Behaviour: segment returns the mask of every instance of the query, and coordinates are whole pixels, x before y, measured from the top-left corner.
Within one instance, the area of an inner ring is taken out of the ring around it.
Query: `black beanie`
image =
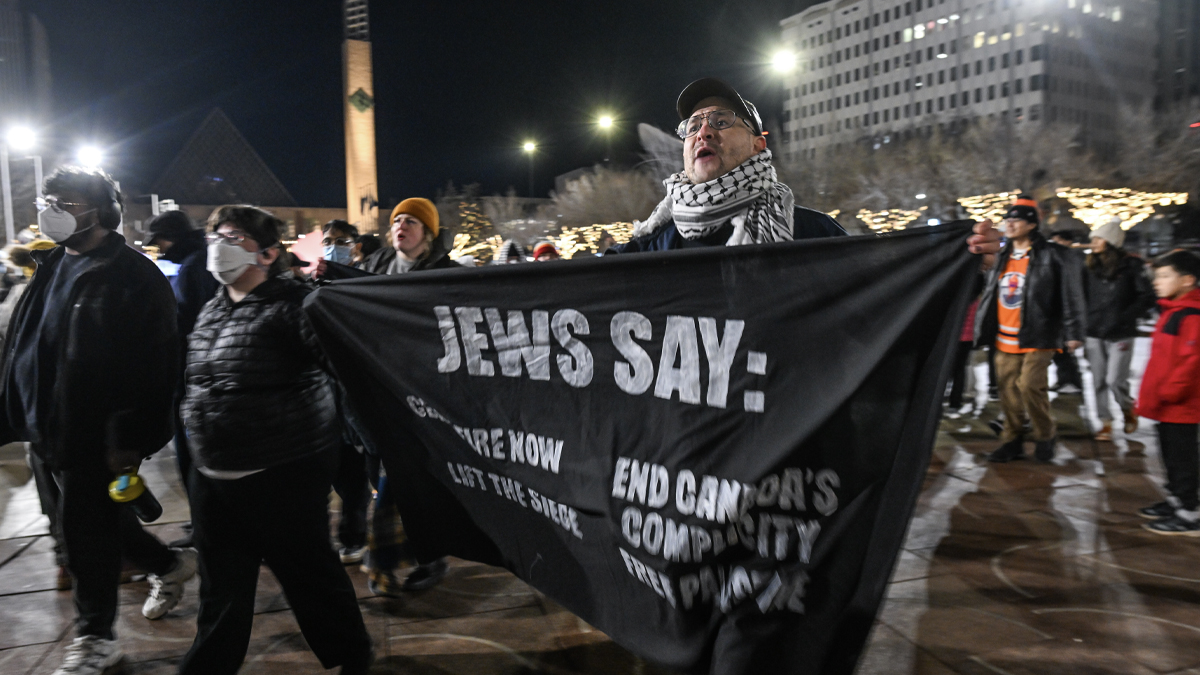
[[[1013,218],[1022,219],[1034,224],[1040,224],[1040,218],[1037,203],[1030,195],[1024,194],[1020,194],[1013,204],[1005,214],[1004,219]]]

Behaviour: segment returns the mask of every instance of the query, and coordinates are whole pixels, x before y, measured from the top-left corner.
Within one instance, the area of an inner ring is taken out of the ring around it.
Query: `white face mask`
[[[237,245],[216,242],[208,245],[206,268],[222,283],[227,285],[233,283],[251,266],[257,264],[257,253],[248,251]]]
[[[39,231],[57,243],[61,243],[75,234],[78,226],[77,217],[68,212],[49,207],[40,211],[38,215]],[[92,209],[79,215],[82,216],[98,209]],[[90,230],[94,225],[84,230]]]

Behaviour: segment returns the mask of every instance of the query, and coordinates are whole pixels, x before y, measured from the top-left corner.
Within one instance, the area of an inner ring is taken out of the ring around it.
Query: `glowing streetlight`
[[[922,200],[926,199],[927,195],[925,193],[922,193],[915,195],[915,199]]]
[[[612,132],[614,125],[614,118],[608,114],[603,114],[598,117],[596,122],[600,132],[604,135],[605,145],[605,151],[603,159],[603,163],[609,163],[611,158],[612,137]]]
[[[771,60],[771,66],[777,73],[784,74],[791,73],[795,68],[797,64],[797,55],[789,49],[782,49],[775,52]]]
[[[531,140],[526,140],[522,146],[524,151],[529,156],[529,190],[528,194],[531,199],[534,195],[534,157],[537,146],[535,142]]]
[[[94,145],[84,145],[77,152],[77,160],[84,168],[98,168],[104,160],[104,153],[100,148]]]
[[[20,152],[28,152],[36,145],[36,133],[29,126],[16,126],[9,129],[6,134],[6,142],[10,149]]]

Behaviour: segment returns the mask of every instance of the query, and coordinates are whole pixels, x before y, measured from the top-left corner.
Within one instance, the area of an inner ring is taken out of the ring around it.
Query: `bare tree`
[[[571,226],[581,226],[639,220],[646,219],[664,196],[663,190],[650,173],[639,170],[621,170],[597,166],[593,173],[584,175],[567,183],[561,193],[556,191],[551,193],[553,215],[560,225]]]

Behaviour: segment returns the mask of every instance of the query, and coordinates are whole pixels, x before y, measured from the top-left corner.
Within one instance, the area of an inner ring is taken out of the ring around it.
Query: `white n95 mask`
[[[61,243],[75,234],[78,226],[77,217],[68,212],[52,207],[46,207],[38,213],[38,224],[40,232],[57,243]],[[81,214],[85,215],[98,209],[92,209]],[[84,231],[92,228],[88,227]]]
[[[212,273],[220,282],[227,285],[233,283],[252,265],[257,263],[257,253],[248,251],[237,245],[217,242],[208,245],[206,269]]]

